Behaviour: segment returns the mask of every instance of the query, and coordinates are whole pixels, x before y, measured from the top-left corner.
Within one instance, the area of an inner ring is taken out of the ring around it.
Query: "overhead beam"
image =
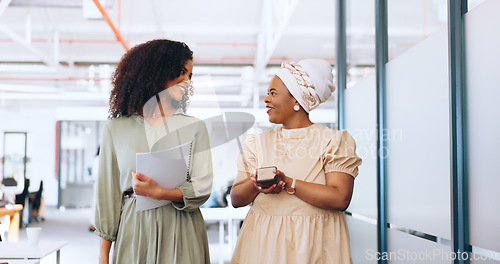
[[[42,62],[49,66],[57,68],[60,66],[58,64],[54,63],[53,59],[50,58],[45,55],[45,53],[31,45],[32,44],[26,42],[24,38],[19,35],[4,24],[0,23],[0,31],[15,42],[22,46],[23,47],[30,52],[41,58]]]
[[[276,1],[264,0],[263,3],[261,17],[261,29],[258,35],[257,54],[254,64],[257,70],[265,68],[281,38],[285,29],[288,24],[293,13],[298,3],[298,0],[284,0],[280,1],[279,6]],[[277,23],[274,22],[273,18],[277,18]]]
[[[230,35],[236,37],[247,37],[257,35],[261,30],[259,26],[244,26],[236,28],[230,28],[219,26],[189,26],[182,25],[167,29],[166,34],[180,34],[202,36],[225,36]],[[311,26],[295,26],[287,25],[283,31],[282,36],[293,37],[330,37],[334,39],[332,32],[336,28],[332,27],[320,26],[315,27]],[[72,24],[73,25],[57,25],[58,32],[65,34],[76,34],[93,35],[105,33],[103,29],[98,27]],[[391,36],[403,38],[422,38],[426,36],[426,32],[421,29],[392,29]],[[136,25],[127,27],[127,35],[131,36],[157,33],[156,27]],[[357,28],[355,28],[346,33],[348,38],[373,40],[375,35],[373,31]],[[41,23],[33,23],[31,26],[33,32],[45,31],[46,27]],[[252,46],[257,46],[257,42],[243,42],[244,44],[248,43]],[[107,40],[111,43],[117,39]]]
[[[114,25],[112,21],[106,11],[102,6],[99,1],[100,0],[93,0],[94,3],[99,10],[103,16],[103,17],[108,24],[111,28],[118,42],[119,41],[125,49],[127,52],[129,49],[129,48],[127,44],[125,42],[120,32]]]
[[[25,42],[31,44],[32,40],[32,31],[31,14],[31,9],[28,9],[27,12],[25,22]]]
[[[11,2],[11,0],[3,0],[1,1],[0,2],[0,16],[1,16],[10,4]]]
[[[265,0],[262,3],[261,21],[260,30],[258,33],[257,48],[254,63],[254,78],[253,101],[253,107],[258,109],[260,100],[259,91],[259,81],[266,68],[283,33],[285,28],[289,22],[291,16],[298,3],[298,0],[281,0],[277,1]],[[273,22],[277,19],[277,23]]]
[[[0,23],[0,31],[3,33],[15,42],[19,44],[29,51],[42,59],[42,62],[49,66],[56,68],[60,66],[57,57],[59,56],[54,57],[57,59],[52,59],[46,56],[44,52],[34,47],[31,43],[31,13],[28,13],[26,20],[26,31],[24,39],[19,35],[5,25]],[[2,15],[10,4],[12,0],[2,0],[0,3],[0,16]],[[55,49],[58,48],[58,43],[54,43]]]

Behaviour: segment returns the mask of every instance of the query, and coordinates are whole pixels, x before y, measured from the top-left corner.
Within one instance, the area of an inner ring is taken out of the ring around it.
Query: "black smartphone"
[[[278,179],[278,175],[275,174],[274,171],[276,168],[276,166],[268,166],[266,167],[262,167],[257,169],[256,178],[256,183],[257,183],[263,186],[261,187],[267,188],[271,186],[276,183]]]

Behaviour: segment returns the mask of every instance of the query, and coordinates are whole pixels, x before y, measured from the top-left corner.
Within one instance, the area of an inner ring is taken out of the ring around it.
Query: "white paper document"
[[[155,180],[159,186],[165,189],[172,189],[177,187],[186,182],[188,166],[189,166],[192,141],[166,150],[144,153],[136,153],[136,171]],[[171,201],[163,200],[156,200],[149,197],[137,195],[136,200],[136,211],[140,211],[147,210],[163,206],[171,203]]]

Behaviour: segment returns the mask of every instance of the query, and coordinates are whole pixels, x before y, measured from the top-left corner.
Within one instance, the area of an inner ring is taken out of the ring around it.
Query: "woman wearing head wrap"
[[[265,101],[270,122],[283,125],[276,129],[248,137],[238,159],[238,174],[231,191],[232,205],[238,207],[253,204],[243,224],[231,263],[343,263],[352,263],[349,244],[349,235],[343,211],[347,208],[351,200],[354,182],[361,160],[355,153],[355,141],[346,130],[338,131],[310,122],[309,112],[328,99],[334,90],[332,70],[329,64],[325,60],[310,59],[292,63],[283,63],[282,68],[271,80]],[[270,186],[257,183],[259,176],[254,170],[268,166],[277,166],[274,171],[278,179]]]

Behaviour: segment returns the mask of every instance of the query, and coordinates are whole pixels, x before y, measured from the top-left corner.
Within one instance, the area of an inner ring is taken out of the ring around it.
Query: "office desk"
[[[60,249],[69,243],[65,241],[47,241],[41,240],[38,246],[30,246],[27,241],[19,242],[0,242],[0,259],[19,260],[34,260],[38,261],[54,252],[57,252],[56,259],[56,263],[60,264]]]
[[[19,211],[22,210],[23,206],[19,204],[16,204],[11,207],[0,207],[0,217],[9,216],[10,216],[10,222],[9,227],[7,231],[8,237],[8,242],[17,242],[19,239],[19,234],[20,216]]]

